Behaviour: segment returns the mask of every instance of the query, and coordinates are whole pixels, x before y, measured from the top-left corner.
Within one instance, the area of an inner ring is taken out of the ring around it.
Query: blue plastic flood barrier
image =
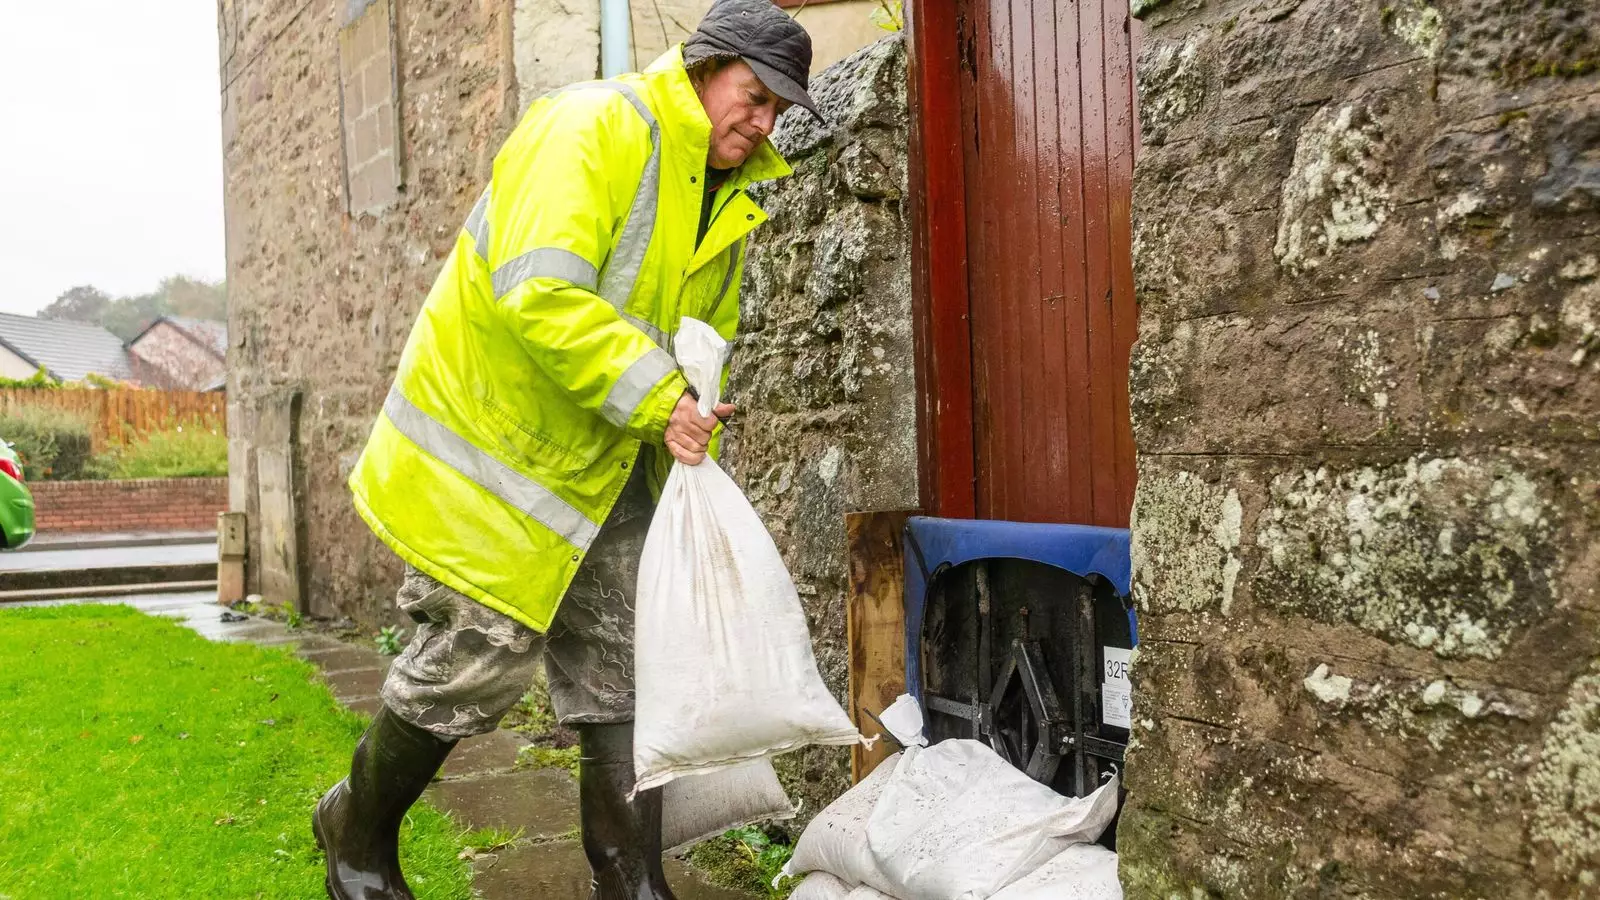
[[[903,539],[907,566],[904,601],[906,617],[905,648],[908,693],[923,701],[920,645],[931,581],[943,571],[975,560],[1004,558],[1033,561],[1059,568],[1081,577],[1096,575],[1106,579],[1122,598],[1131,594],[1130,531],[1123,529],[1093,526],[914,517],[908,520]],[[1136,616],[1130,607],[1127,614],[1134,646],[1138,639]]]

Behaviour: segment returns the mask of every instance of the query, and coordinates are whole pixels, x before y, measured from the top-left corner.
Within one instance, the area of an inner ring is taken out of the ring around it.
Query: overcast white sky
[[[225,275],[216,0],[52,0],[41,3],[6,3],[0,33],[0,312],[33,313],[73,285],[94,284],[114,296],[152,291],[163,276],[180,273],[217,280]]]

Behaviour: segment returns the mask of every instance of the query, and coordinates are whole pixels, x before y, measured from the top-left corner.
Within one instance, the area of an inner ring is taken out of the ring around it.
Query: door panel
[[[1135,125],[1130,20],[1126,0],[961,0],[959,16],[962,85],[960,98],[967,228],[977,515],[984,518],[1126,526],[1134,482],[1134,456],[1128,407],[1127,365],[1137,319],[1132,289],[1130,204]]]

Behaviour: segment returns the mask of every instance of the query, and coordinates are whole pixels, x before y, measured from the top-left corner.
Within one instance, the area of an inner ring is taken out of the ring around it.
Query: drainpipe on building
[[[632,71],[631,10],[629,0],[600,0],[601,65],[602,77],[611,78]]]

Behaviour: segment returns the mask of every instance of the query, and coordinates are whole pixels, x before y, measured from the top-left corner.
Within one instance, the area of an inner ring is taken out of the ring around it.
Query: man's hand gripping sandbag
[[[794,584],[767,529],[735,483],[709,456],[696,466],[673,465],[644,545],[639,571],[636,617],[636,716],[634,758],[638,791],[658,787],[680,777],[717,770],[814,744],[848,745],[862,740],[838,702],[829,694],[818,672],[803,611]],[[700,414],[708,416],[718,403],[725,341],[705,323],[685,318],[675,343],[678,362],[700,397]]]

